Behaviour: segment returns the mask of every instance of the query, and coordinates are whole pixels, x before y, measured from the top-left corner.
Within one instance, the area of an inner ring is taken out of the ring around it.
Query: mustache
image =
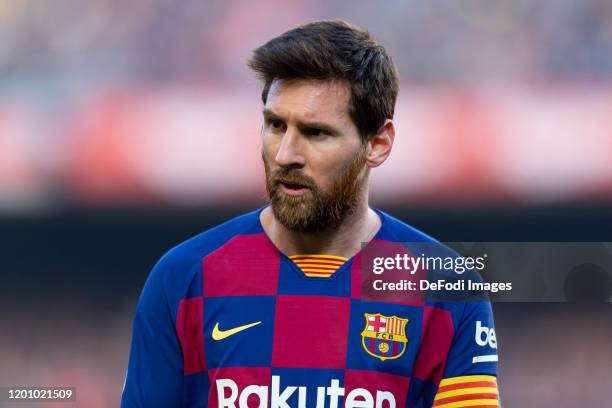
[[[311,189],[316,187],[315,182],[309,177],[301,173],[300,169],[290,168],[280,168],[274,172],[271,176],[271,181],[276,185],[281,183],[297,185],[303,186]]]

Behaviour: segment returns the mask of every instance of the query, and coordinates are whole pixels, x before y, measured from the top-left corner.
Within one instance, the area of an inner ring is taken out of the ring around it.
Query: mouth
[[[305,194],[310,190],[307,186],[298,183],[286,182],[280,181],[279,184],[283,192],[289,195],[295,196],[299,196]]]

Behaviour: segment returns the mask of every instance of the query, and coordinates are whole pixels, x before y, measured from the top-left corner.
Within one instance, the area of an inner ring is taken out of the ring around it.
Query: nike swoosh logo
[[[229,329],[227,330],[220,330],[218,321],[213,329],[212,334],[212,338],[217,341],[222,340],[235,334],[242,331],[258,325],[263,322],[259,321]]]

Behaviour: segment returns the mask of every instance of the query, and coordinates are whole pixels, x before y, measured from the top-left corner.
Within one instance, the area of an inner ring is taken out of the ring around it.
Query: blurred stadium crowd
[[[321,1],[173,1],[57,0],[50,2],[27,0],[0,1],[0,211],[12,213],[61,207],[65,204],[87,205],[114,204],[218,204],[230,200],[256,201],[263,195],[258,154],[260,117],[259,85],[243,64],[252,48],[298,23],[337,16],[368,28],[390,51],[398,63],[403,80],[396,116],[399,136],[390,162],[375,172],[374,197],[379,202],[405,202],[429,204],[447,200],[474,204],[506,202],[530,203],[611,199],[612,187],[612,3],[606,0],[486,1],[388,1],[382,6],[377,2]]]
[[[166,0],[151,0],[126,3],[118,0],[92,0],[84,3],[73,0],[42,2],[31,0],[3,0],[0,10],[2,46],[0,60],[4,80],[32,76],[49,83],[66,80],[74,84],[83,81],[118,80],[143,81],[235,81],[244,75],[241,57],[255,44],[296,24],[316,19],[338,16],[362,25],[370,30],[391,50],[405,77],[422,81],[482,80],[484,76],[495,78],[609,79],[612,74],[612,5],[607,0],[549,0],[537,1],[517,0],[512,2],[475,0],[456,1],[438,0],[425,2],[413,0],[391,0],[381,4],[365,1],[295,1],[288,4],[276,0],[252,1],[210,1],[184,0],[179,3]]]

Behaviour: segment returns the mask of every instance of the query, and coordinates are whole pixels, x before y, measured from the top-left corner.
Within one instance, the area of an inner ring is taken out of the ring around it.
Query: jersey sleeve
[[[121,408],[144,407],[160,407],[181,406],[182,402],[183,383],[183,359],[180,344],[175,329],[174,321],[165,287],[164,280],[169,268],[163,257],[153,269],[145,284],[137,306],[134,320],[131,347],[126,378],[121,400]]]
[[[462,318],[458,325],[449,353],[443,378],[440,383],[435,397],[433,407],[440,408],[479,407],[499,407],[499,396],[497,384],[497,341],[495,333],[491,304],[487,301],[479,301],[475,302],[466,302]]]

